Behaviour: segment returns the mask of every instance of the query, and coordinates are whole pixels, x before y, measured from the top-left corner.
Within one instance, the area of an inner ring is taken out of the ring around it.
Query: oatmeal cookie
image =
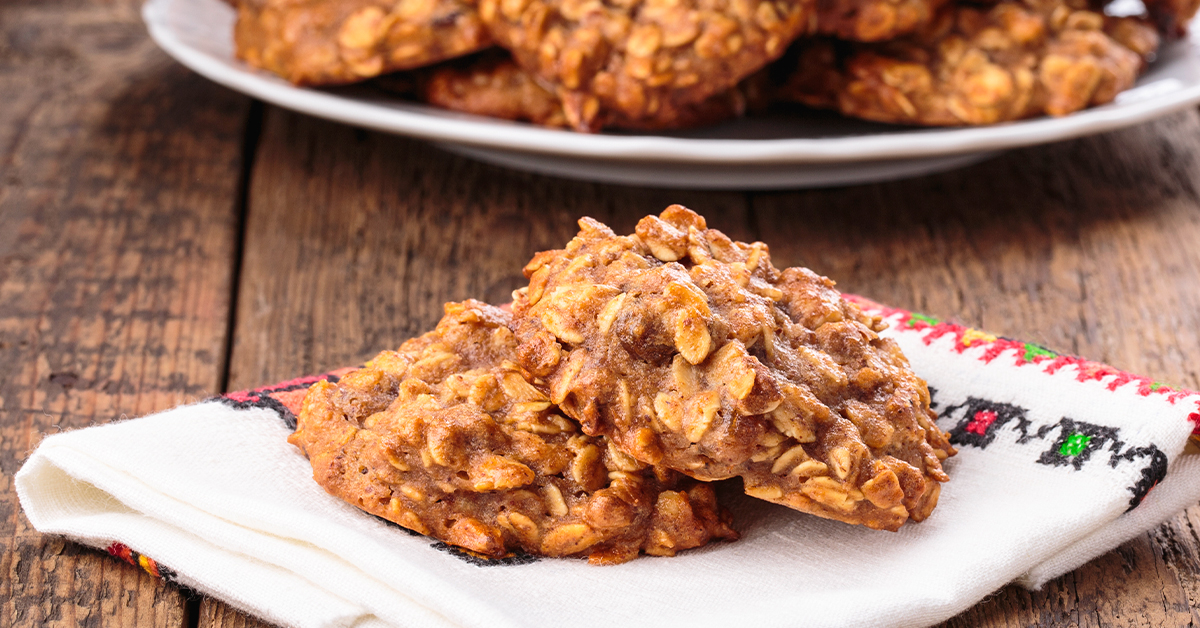
[[[849,41],[870,42],[886,41],[908,34],[929,23],[938,9],[948,0],[817,0],[817,33]]]
[[[892,531],[909,519],[923,520],[936,505],[941,483],[948,480],[940,461],[956,452],[936,424],[925,382],[914,375],[896,343],[877,335],[884,327],[878,318],[868,317],[834,290],[832,281],[801,268],[775,269],[764,244],[734,242],[687,208],[675,205],[638,223],[635,235],[618,236],[598,221],[582,218],[580,232],[564,249],[539,253],[524,269],[531,283],[515,294],[514,314],[521,364],[549,385],[550,399],[592,436],[609,436],[621,451],[644,463],[676,469],[703,481],[741,476],[748,494],[820,516]]]
[[[545,88],[529,73],[515,63],[510,56],[500,53],[486,53],[478,57],[429,69],[422,86],[421,97],[425,102],[450,110],[553,127],[568,127],[568,119],[561,100],[554,92]],[[648,118],[633,120],[613,113],[604,122],[596,121],[597,126],[610,129],[647,130],[681,129],[715,124],[742,116],[748,111],[763,109],[768,105],[770,92],[765,72],[759,72],[744,80],[733,88],[702,101],[673,110],[662,110]]]
[[[352,83],[392,71],[415,68],[483,49],[491,44],[491,39],[480,20],[473,0],[239,0],[235,33],[236,55],[248,64],[271,71],[296,84],[309,85],[328,85]]]
[[[1113,100],[1118,93],[1132,86],[1158,48],[1159,37],[1146,21],[1136,17],[1107,17],[1074,0],[1006,0],[986,9],[963,5],[948,6],[925,28],[909,37],[878,44],[844,44],[827,40],[815,40],[799,43],[795,71],[777,97],[817,107],[838,109],[844,115],[885,122],[930,125],[980,125],[1044,115],[1060,116]]]
[[[672,112],[725,91],[783,54],[789,43],[810,26],[814,16],[812,0],[634,0],[612,4],[589,0],[480,0],[479,11],[499,45],[511,50],[517,62],[559,93],[571,128],[595,132],[614,115],[626,120],[673,119],[681,115]]]
[[[466,63],[447,64],[430,70],[420,89],[420,97],[425,102],[446,109],[477,115],[536,124],[551,127],[568,127],[567,120],[560,100],[553,92],[542,87],[532,76],[503,54],[486,54]]]
[[[336,383],[319,382],[308,391],[291,441],[310,458],[315,480],[329,492],[374,515],[485,556],[499,557],[516,550],[538,555],[587,557],[592,563],[609,564],[630,560],[639,554],[668,555],[718,539],[737,538],[710,487],[646,465],[616,450],[606,438],[585,435],[553,406],[515,363],[515,341],[507,312],[478,302],[447,304],[445,316],[434,331],[404,343],[397,351],[386,351]]]

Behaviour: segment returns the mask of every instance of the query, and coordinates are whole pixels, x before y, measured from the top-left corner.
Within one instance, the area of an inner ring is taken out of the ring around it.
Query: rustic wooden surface
[[[179,590],[101,552],[35,533],[19,509],[11,479],[41,435],[170,407],[218,392],[224,374],[237,228],[238,182],[248,100],[216,88],[169,61],[146,38],[136,2],[6,2],[0,6],[0,544],[0,626],[185,626],[187,602]]]
[[[591,215],[627,232],[639,217],[675,202],[690,205],[735,238],[766,240],[777,264],[804,264],[838,280],[843,290],[1089,357],[1185,387],[1200,387],[1200,118],[1194,110],[1117,133],[1014,152],[964,170],[899,182],[826,190],[761,193],[676,191],[591,184],[519,173],[454,157],[420,142],[367,132],[252,103],[173,64],[146,39],[134,0],[7,1],[0,10],[0,322],[0,626],[85,626],[252,627],[264,625],[221,603],[170,586],[101,553],[34,532],[20,512],[11,478],[42,435],[360,361],[434,325],[444,301],[473,297],[501,303],[521,283],[520,268],[533,252],[565,243],[580,215]],[[1008,586],[945,625],[949,627],[1186,626],[1200,623],[1200,506],[1034,592]]]

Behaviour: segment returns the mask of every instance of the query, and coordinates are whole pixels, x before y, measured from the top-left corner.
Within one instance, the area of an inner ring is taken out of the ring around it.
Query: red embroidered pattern
[[[997,420],[998,416],[994,411],[979,411],[974,416],[970,422],[966,425],[965,430],[981,436],[986,435],[988,428]]]
[[[105,549],[109,554],[131,564],[141,568],[152,576],[171,580],[175,578],[175,571],[161,565],[153,559],[135,551],[125,544],[114,541]]]
[[[250,406],[262,405],[266,402],[274,401],[294,414],[298,413],[308,388],[315,382],[323,380],[331,380],[336,382],[341,376],[353,370],[355,367],[345,367],[319,375],[301,377],[272,385],[250,390],[226,393],[221,397],[233,402]]]
[[[1013,356],[1017,366],[1038,365],[1050,375],[1068,366],[1075,366],[1078,382],[1098,381],[1110,378],[1105,387],[1111,391],[1127,385],[1135,385],[1140,396],[1165,395],[1168,402],[1173,404],[1183,399],[1192,399],[1198,408],[1186,418],[1193,424],[1192,438],[1200,441],[1200,393],[1171,387],[1142,376],[1127,373],[1113,367],[1074,356],[1062,355],[1038,345],[1005,338],[927,316],[880,304],[860,296],[847,294],[846,298],[860,306],[863,310],[888,318],[897,317],[896,326],[899,330],[924,332],[923,340],[926,346],[945,336],[953,336],[955,352],[962,353],[968,348],[985,347],[978,359],[989,363],[1007,352]]]

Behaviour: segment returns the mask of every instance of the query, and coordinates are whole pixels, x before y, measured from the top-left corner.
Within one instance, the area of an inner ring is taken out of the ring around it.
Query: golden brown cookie
[[[726,513],[718,508],[712,489],[667,470],[651,468],[614,449],[605,438],[585,435],[556,409],[515,363],[515,342],[508,313],[477,301],[446,305],[446,314],[434,331],[404,343],[397,351],[386,351],[336,383],[318,382],[307,393],[291,442],[309,456],[315,480],[330,493],[374,515],[485,556],[499,557],[515,550],[546,556],[582,556],[594,563],[609,564],[635,559],[639,552],[665,556],[718,539],[735,539]]]
[[[428,103],[445,109],[483,116],[531,123],[551,127],[567,127],[567,121],[560,99],[551,91],[544,88],[527,72],[522,69],[505,54],[485,53],[479,57],[431,68],[420,89],[421,99]]]
[[[327,85],[352,83],[393,71],[414,68],[481,50],[491,44],[491,39],[480,20],[473,0],[239,0],[235,37],[237,56],[251,65],[271,71],[296,84]]]
[[[908,34],[929,23],[939,9],[948,0],[817,0],[817,33],[849,41],[870,42],[886,41]]]
[[[674,119],[682,115],[673,112],[727,90],[784,53],[789,43],[812,25],[814,0],[634,0],[617,4],[586,0],[481,0],[478,10],[498,43],[512,52],[518,63],[559,93],[571,128],[594,132],[615,116],[625,120]]]
[[[516,294],[514,317],[522,366],[548,382],[551,400],[582,425],[584,433],[611,438],[622,451],[645,463],[666,466],[705,481],[741,476],[748,494],[820,516],[892,531],[909,519],[923,520],[935,506],[945,474],[940,461],[955,452],[936,425],[925,383],[913,374],[896,343],[877,334],[885,327],[834,291],[832,281],[801,268],[775,269],[764,244],[734,242],[687,208],[675,205],[638,223],[635,235],[618,236],[598,221],[582,218],[580,232],[564,249],[540,253],[524,268],[531,284]]]
[[[449,110],[552,127],[568,127],[568,120],[561,99],[553,92],[545,88],[505,53],[489,52],[479,56],[429,69],[421,89],[421,96],[424,101]],[[631,120],[615,114],[596,124],[602,128],[636,130],[661,130],[687,128],[715,124],[742,116],[748,111],[766,107],[771,90],[767,88],[765,73],[757,73],[732,88],[698,103],[672,110],[660,110],[659,114],[648,118]]]
[[[1112,101],[1119,92],[1131,87],[1160,43],[1157,35],[1144,19],[1131,17],[1115,18],[1092,11],[1076,0],[1005,0],[988,9],[956,4],[947,7],[927,27],[908,37],[878,44],[842,44],[824,39],[798,43],[796,69],[777,97],[823,108],[833,108],[848,116],[886,122],[928,125],[980,125],[1044,115],[1060,116]]]

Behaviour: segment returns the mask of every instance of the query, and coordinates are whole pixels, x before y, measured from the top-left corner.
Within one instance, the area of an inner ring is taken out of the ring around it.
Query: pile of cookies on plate
[[[315,479],[328,492],[372,514],[487,558],[514,554],[585,557],[595,564],[619,564],[645,554],[664,556],[737,535],[711,483],[731,478],[748,495],[829,519],[889,531],[931,515],[947,476],[941,463],[956,452],[937,425],[925,382],[915,375],[895,342],[879,335],[886,326],[837,293],[832,281],[803,268],[776,269],[764,244],[735,242],[678,204],[639,221],[634,234],[621,236],[589,217],[565,248],[539,253],[523,268],[529,284],[516,292],[510,310],[472,301],[448,304],[436,329],[379,355],[336,381],[320,381],[309,388],[290,440],[309,457]]]
[[[1109,101],[1131,85],[1154,57],[1163,39],[1181,36],[1200,0],[1119,0],[1110,6],[1105,0],[231,0],[237,3],[236,48],[240,59],[302,85],[343,85],[406,70],[397,83],[419,100],[457,111],[591,132],[607,129],[659,130],[711,125],[786,101],[838,111],[845,115],[884,122],[924,125],[979,125],[1046,115],[1060,116]]]

